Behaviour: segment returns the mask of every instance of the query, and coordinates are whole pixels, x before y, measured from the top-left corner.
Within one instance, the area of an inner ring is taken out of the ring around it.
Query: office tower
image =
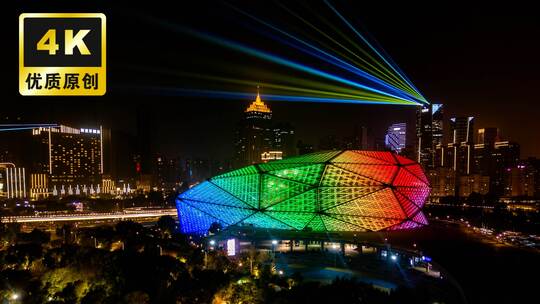
[[[540,159],[534,157],[530,157],[523,162],[526,167],[527,171],[528,179],[528,184],[527,191],[529,196],[533,196],[539,198],[540,198]]]
[[[391,125],[388,129],[385,138],[385,143],[386,147],[395,152],[398,153],[406,147],[406,123],[397,123]]]
[[[485,176],[478,174],[468,174],[470,175],[459,176],[459,197],[469,197],[472,193],[476,193],[484,195],[489,192],[489,186],[490,180],[489,176]]]
[[[535,194],[535,173],[533,168],[529,167],[526,162],[523,162],[512,168],[507,168],[506,173],[506,178],[505,191],[503,195],[513,197],[533,197]]]
[[[450,126],[452,141],[453,144],[462,143],[473,143],[474,121],[474,117],[454,117],[450,119]]]
[[[261,99],[258,91],[256,98],[248,107],[244,112],[244,118],[239,124],[236,136],[235,151],[235,156],[236,166],[244,166],[260,162],[262,153],[270,151],[273,145],[272,140],[274,136],[271,123],[272,121],[272,112],[268,106]]]
[[[520,147],[518,143],[507,141],[495,142],[493,152],[491,152],[491,161],[489,169],[489,174],[493,179],[491,184],[496,195],[505,195],[505,190],[508,186],[505,176],[509,169],[513,168],[518,166],[520,159]]]
[[[298,155],[302,155],[310,153],[313,153],[314,151],[315,150],[313,145],[306,143],[305,143],[301,140],[299,140],[297,144],[297,149]]]
[[[443,144],[444,131],[443,126],[443,104],[432,104],[430,105],[425,105],[417,110],[416,132],[417,140],[417,145],[416,149],[417,157],[417,161],[426,168],[432,168],[436,166],[436,147]]]
[[[497,142],[499,141],[499,130],[500,129],[491,127],[492,128],[486,128],[478,129],[477,137],[477,141],[476,144],[482,144],[491,147]]]
[[[355,125],[353,131],[352,135],[345,137],[343,143],[342,148],[350,150],[368,150],[372,149],[373,144],[370,140],[370,133],[368,127]]]
[[[474,146],[474,172],[479,173],[484,175],[488,175],[493,176],[493,168],[494,158],[497,154],[494,155],[495,149],[495,143],[499,141],[499,132],[498,128],[483,128],[478,130],[477,137],[477,142]]]
[[[456,184],[455,186],[456,180],[455,172],[452,168],[442,167],[436,167],[438,168],[431,169],[427,172],[427,176],[429,180],[430,184],[432,188],[431,197],[439,199],[439,198],[449,196],[454,196],[455,194]]]
[[[271,145],[271,150],[275,152],[281,152],[282,157],[288,157],[296,155],[296,149],[295,145],[296,141],[296,136],[294,128],[290,124],[286,123],[277,123],[272,128],[273,135]],[[269,151],[263,151],[266,152],[271,152]]]
[[[321,138],[320,138],[318,147],[320,151],[331,150],[338,150],[340,149],[342,145],[339,139],[334,135],[328,135]]]
[[[484,136],[489,133],[483,133],[483,143],[474,144],[474,172],[486,176],[490,176],[490,192],[499,196],[505,195],[508,185],[507,172],[519,164],[520,156],[520,147],[518,143],[507,141],[497,141],[492,143],[491,136]],[[489,132],[493,135],[495,132]]]
[[[454,117],[450,119],[450,126],[452,143],[447,146],[453,149],[451,153],[452,160],[451,160],[453,169],[456,171],[458,175],[467,175],[471,173],[474,148],[473,144],[474,124],[474,117]]]
[[[428,168],[432,167],[432,161],[431,156],[434,143],[433,142],[432,126],[433,122],[432,117],[432,105],[425,105],[417,109],[416,133],[417,137],[417,160],[424,168]]]
[[[66,185],[64,186],[79,184],[100,184],[103,167],[103,148],[100,129],[92,129],[84,128],[78,129],[62,125],[52,127],[42,127],[33,129],[32,134],[36,145],[34,167],[33,173],[42,174],[48,174],[50,180],[50,185]]]
[[[155,158],[157,153],[155,149],[156,145],[157,131],[155,114],[152,108],[139,105],[136,110],[136,129],[135,154],[133,157],[133,166],[138,182],[138,188],[147,191],[155,185],[156,181],[156,175]]]
[[[169,158],[159,155],[156,159],[157,176],[156,177],[158,187],[169,191],[176,187],[180,182],[182,169],[181,166],[181,162],[179,158]]]
[[[444,144],[444,108],[443,104],[432,104],[432,134],[433,146],[436,146]]]

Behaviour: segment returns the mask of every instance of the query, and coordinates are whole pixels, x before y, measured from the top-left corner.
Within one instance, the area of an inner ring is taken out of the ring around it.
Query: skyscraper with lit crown
[[[265,152],[269,151],[272,147],[272,138],[273,134],[272,125],[272,112],[268,106],[263,102],[258,91],[256,98],[244,111],[244,116],[237,129],[235,148],[235,158],[236,166],[244,166],[261,162],[261,155]]]

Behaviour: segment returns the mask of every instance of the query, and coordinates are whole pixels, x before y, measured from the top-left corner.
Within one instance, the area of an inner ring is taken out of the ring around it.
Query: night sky
[[[259,77],[249,73],[250,68],[267,69],[275,67],[183,36],[163,26],[162,22],[189,26],[255,43],[259,47],[273,52],[277,46],[243,29],[237,16],[221,2],[205,2],[195,7],[174,6],[153,1],[144,7],[111,7],[110,0],[76,7],[70,2],[41,1],[39,6],[24,0],[9,18],[3,18],[10,35],[2,57],[4,79],[12,79],[5,85],[2,112],[18,116],[29,122],[58,122],[80,126],[100,124],[135,134],[136,111],[146,113],[151,118],[157,150],[171,156],[196,156],[224,158],[232,155],[234,128],[249,100],[216,100],[178,96],[165,96],[139,87],[172,87],[193,85],[189,81],[152,72],[151,68],[166,68],[171,70],[198,69],[205,71],[211,62],[239,63],[244,71],[239,77]],[[540,20],[535,8],[523,6],[506,7],[458,5],[454,2],[445,3],[438,2],[432,6],[405,4],[397,6],[386,3],[364,5],[358,1],[335,2],[337,8],[345,12],[354,24],[377,40],[429,101],[445,103],[447,116],[463,115],[476,116],[476,127],[500,127],[503,138],[519,142],[522,147],[522,157],[540,156],[540,142],[538,134],[540,112],[536,90],[540,85],[539,69],[540,63]],[[82,97],[20,97],[17,88],[17,42],[18,14],[25,12],[48,12],[103,12],[107,15],[108,39],[108,94],[102,98]],[[414,122],[414,107],[388,106],[294,103],[270,102],[276,120],[289,122],[296,127],[299,139],[316,145],[323,135],[349,136],[356,124],[371,127],[377,136],[382,136],[388,124],[399,121]],[[235,1],[235,5],[256,14],[261,14],[287,29],[288,23],[277,13],[275,3],[254,1],[244,3]],[[242,87],[242,92],[255,92],[255,87]]]

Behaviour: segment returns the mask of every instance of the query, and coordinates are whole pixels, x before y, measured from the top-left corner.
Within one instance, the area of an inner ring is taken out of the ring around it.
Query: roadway
[[[165,215],[176,216],[178,212],[173,208],[168,209],[144,210],[119,212],[99,213],[82,213],[60,214],[32,215],[34,216],[12,216],[0,217],[0,222],[7,223],[35,223],[56,222],[79,221],[113,220],[122,220],[142,218],[160,217]]]

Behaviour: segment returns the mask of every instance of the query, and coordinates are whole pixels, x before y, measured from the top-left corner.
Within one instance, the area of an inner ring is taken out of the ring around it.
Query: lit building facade
[[[89,129],[85,128],[77,129],[61,125],[56,127],[44,127],[33,129],[32,132],[36,145],[36,151],[38,158],[35,163],[35,173],[42,174],[48,174],[49,178],[49,185],[81,185],[100,184],[103,165],[103,160],[102,155],[103,149],[100,129]]]
[[[473,137],[474,133],[474,117],[454,117],[450,119],[450,126],[452,141],[451,147],[453,151],[451,152],[453,168],[459,175],[466,175],[471,174],[472,161],[474,150],[474,141]]]
[[[388,129],[385,136],[385,143],[386,147],[395,152],[398,153],[406,147],[406,123],[397,123],[391,125]]]
[[[454,196],[455,194],[456,184],[455,186],[456,180],[455,172],[453,169],[445,167],[438,167],[434,169],[431,169],[427,172],[429,181],[432,188],[431,193],[431,198],[437,200],[441,197]]]
[[[256,98],[248,107],[244,112],[244,117],[239,126],[237,133],[237,139],[235,145],[236,155],[235,155],[237,166],[242,166],[254,164],[260,162],[262,153],[271,150],[272,146],[272,140],[274,136],[271,123],[272,117],[272,112],[270,109],[262,100],[258,92]]]
[[[479,174],[472,174],[468,175],[459,177],[459,197],[467,197],[473,193],[476,193],[484,195],[489,192],[489,180],[490,180],[489,176],[483,176]]]
[[[508,183],[509,179],[507,178],[508,170],[509,170],[518,166],[520,158],[520,147],[518,143],[507,141],[499,141],[493,142],[486,138],[483,142],[479,143],[474,146],[474,171],[479,174],[490,177],[490,191],[494,194],[500,196],[507,194]]]
[[[514,167],[506,169],[506,182],[504,192],[505,196],[510,197],[534,197],[536,194],[536,185],[535,174],[536,176],[535,168],[532,168],[529,164],[525,163],[521,163]]]
[[[435,150],[437,146],[442,146],[444,142],[444,119],[443,104],[431,104],[429,105],[425,105],[417,110],[416,132],[417,138],[417,145],[416,149],[417,153],[417,161],[425,168],[434,168],[436,164]]]
[[[296,136],[294,128],[289,124],[283,123],[279,123],[272,126],[272,134],[271,143],[273,151],[281,151],[283,157],[288,157],[296,155]]]
[[[9,199],[16,198],[27,198],[26,173],[25,168],[17,167],[11,163],[0,163],[0,195],[5,198]]]
[[[263,154],[267,156],[270,151],[275,152],[281,152],[283,158],[284,157],[296,155],[296,136],[294,128],[290,124],[284,123],[273,123],[272,118],[272,111],[268,106],[261,98],[258,91],[255,100],[248,106],[244,112],[244,118],[239,124],[236,134],[235,151],[235,166],[238,167],[249,165],[261,162]]]
[[[414,228],[426,225],[427,221],[421,209],[430,191],[429,183],[420,165],[414,161],[390,152],[348,150],[318,152],[245,167],[214,177],[180,194],[176,201],[181,230],[185,233],[206,233],[211,225],[216,222],[226,226],[234,225],[259,227],[257,228],[322,232],[335,231],[373,231]]]
[[[495,143],[500,141],[500,136],[499,129],[497,128],[492,127],[490,128],[484,128],[478,129],[477,135],[477,139],[476,144],[482,144],[486,146],[492,147]]]
[[[261,156],[261,160],[262,162],[266,162],[270,161],[279,160],[283,159],[283,152],[279,151],[270,151],[268,152],[263,152]]]
[[[48,174],[42,173],[31,173],[30,176],[30,198],[36,200],[34,199],[38,199],[45,198],[51,194],[51,191],[49,187],[49,178]]]

